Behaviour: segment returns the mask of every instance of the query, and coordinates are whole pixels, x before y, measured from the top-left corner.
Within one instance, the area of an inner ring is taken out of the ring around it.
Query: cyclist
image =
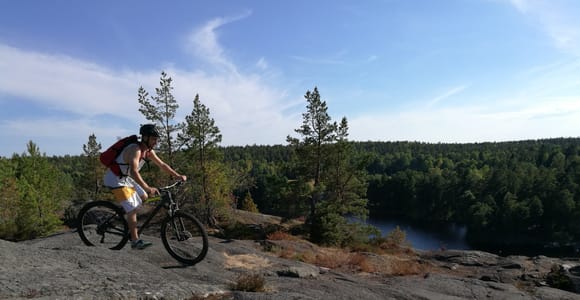
[[[131,241],[131,247],[134,249],[143,249],[151,245],[152,243],[139,238],[137,230],[137,218],[136,209],[151,195],[155,195],[159,193],[157,189],[148,185],[143,179],[140,173],[140,170],[144,164],[146,159],[151,161],[157,165],[160,169],[177,178],[184,181],[188,178],[178,173],[158,157],[153,148],[157,143],[160,135],[155,124],[146,124],[141,126],[139,131],[141,138],[139,142],[126,146],[119,155],[116,160],[121,168],[122,175],[118,176],[108,168],[104,176],[104,184],[111,188],[114,197],[122,206],[127,214],[126,218],[128,223]]]

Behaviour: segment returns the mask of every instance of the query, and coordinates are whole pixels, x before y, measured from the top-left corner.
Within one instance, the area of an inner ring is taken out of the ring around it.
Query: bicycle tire
[[[84,205],[79,212],[78,217],[78,226],[77,230],[82,241],[88,246],[92,246],[106,248],[114,250],[119,250],[123,248],[127,242],[129,237],[129,231],[128,224],[125,218],[125,212],[120,206],[108,201],[93,201]]]
[[[207,254],[208,248],[208,237],[207,233],[199,220],[193,216],[184,212],[178,211],[172,216],[166,218],[161,225],[161,238],[164,246],[170,255],[178,261],[184,264],[193,265],[203,260]]]

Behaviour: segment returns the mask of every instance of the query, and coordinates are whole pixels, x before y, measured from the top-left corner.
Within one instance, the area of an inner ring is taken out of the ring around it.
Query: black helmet
[[[157,129],[155,124],[145,124],[140,127],[140,132],[139,130],[140,135],[144,136],[148,136],[159,137],[160,135],[159,131]]]

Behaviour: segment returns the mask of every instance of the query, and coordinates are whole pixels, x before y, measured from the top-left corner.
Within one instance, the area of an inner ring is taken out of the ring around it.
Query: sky
[[[176,120],[181,122],[192,111],[195,94],[208,109],[223,137],[221,146],[286,144],[286,136],[300,137],[294,130],[300,127],[306,107],[305,93],[317,88],[333,121],[348,120],[350,141],[414,141],[430,143],[478,143],[580,136],[580,0],[318,0],[268,1],[264,0],[168,1],[132,0],[72,1],[68,0],[25,0],[0,2],[0,157],[25,153],[30,140],[46,155],[80,155],[91,134],[106,148],[120,137],[137,133],[140,125],[148,122],[139,112],[137,92],[140,86],[153,96],[163,70],[172,78],[173,93],[179,105]]]

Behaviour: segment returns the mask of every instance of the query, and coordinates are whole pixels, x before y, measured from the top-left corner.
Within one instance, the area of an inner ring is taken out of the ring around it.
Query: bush
[[[281,231],[277,231],[267,234],[267,239],[270,240],[298,240],[298,238],[288,233]]]
[[[567,276],[566,272],[562,267],[557,265],[553,265],[550,272],[547,276],[547,282],[551,287],[572,292],[576,292],[574,285],[571,279]]]
[[[238,276],[236,281],[231,288],[236,291],[253,292],[265,292],[265,280],[263,276],[259,274],[242,274]]]
[[[259,212],[257,207],[251,196],[249,192],[247,192],[243,200],[241,209],[247,211],[257,213]]]
[[[342,230],[347,223],[345,219],[341,216],[335,213],[326,213],[318,212],[312,219],[312,223],[310,229],[310,240],[315,243],[323,245],[330,245],[335,246],[340,245],[344,236],[344,230]]]
[[[403,229],[402,231],[399,226],[395,226],[397,227],[387,234],[386,238],[383,244],[379,245],[383,249],[399,249],[403,247],[409,247],[410,243],[406,240],[406,233]]]

